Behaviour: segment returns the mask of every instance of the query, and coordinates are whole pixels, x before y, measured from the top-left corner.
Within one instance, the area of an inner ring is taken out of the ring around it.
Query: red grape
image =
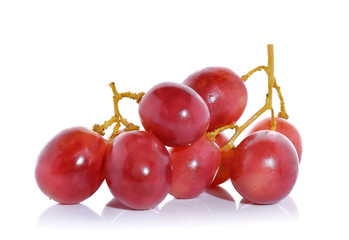
[[[278,202],[288,195],[292,189],[296,181],[298,173],[298,161],[297,152],[288,138],[275,131],[265,130],[253,133],[247,136],[236,148],[234,152],[232,164],[230,170],[231,180],[236,190],[246,199],[253,203],[260,204],[269,204]]]
[[[228,68],[218,67],[209,67],[190,75],[184,82],[184,83],[195,90],[202,98],[208,106],[210,115],[210,122],[208,130],[209,132],[217,128],[237,121],[241,116],[247,104],[247,90],[244,83],[240,77]]]
[[[233,153],[233,149],[228,149],[221,152],[221,160],[219,168],[217,173],[213,181],[210,186],[215,186],[225,182],[226,181],[230,178],[230,175],[228,166],[231,165],[232,157]],[[229,140],[229,138],[223,133],[219,133],[216,137],[216,142],[220,148],[224,146]]]
[[[35,172],[36,181],[42,192],[52,199],[63,204],[76,204],[90,197],[100,186],[104,179],[103,164],[106,151],[108,144],[101,136],[91,130],[81,127],[75,127],[64,130],[57,135],[44,147],[39,156]]]
[[[301,136],[297,129],[288,120],[281,118],[276,118],[276,131],[281,133],[287,137],[293,144],[296,149],[298,155],[299,161],[300,162],[301,161],[302,149],[302,141]],[[262,130],[270,130],[271,126],[271,118],[265,118],[257,123],[252,129],[250,132],[254,132]]]
[[[171,179],[171,166],[169,154],[165,146],[151,133],[143,131],[133,131],[122,133],[111,142],[106,159],[105,168],[106,181],[112,194],[122,203],[127,206],[134,209],[149,209],[154,207],[158,204],[165,198],[169,191]]]
[[[209,112],[207,106],[198,94],[193,90],[184,84],[165,82],[155,86],[146,93],[142,98],[139,105],[139,113],[142,124],[145,129],[156,136],[167,146],[177,147],[189,145],[199,139],[207,130],[209,122]]]
[[[204,136],[189,146],[185,147],[171,148],[169,151],[172,163],[173,170],[170,194],[177,198],[193,198],[205,191],[212,181],[216,173],[220,163],[221,155],[219,147],[211,140]]]

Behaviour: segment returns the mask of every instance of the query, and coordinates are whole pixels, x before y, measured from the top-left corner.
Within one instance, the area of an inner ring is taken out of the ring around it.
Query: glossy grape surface
[[[217,173],[212,183],[211,182],[211,186],[215,186],[225,182],[226,181],[230,178],[229,167],[231,164],[233,152],[233,149],[228,149],[221,152],[221,160],[219,168]],[[220,148],[224,146],[229,140],[229,138],[223,133],[219,133],[216,137],[215,141]]]
[[[171,148],[169,151],[171,158],[173,170],[170,194],[177,198],[192,198],[196,197],[206,190],[212,181],[218,169],[221,158],[220,148],[212,141],[205,136],[201,138],[188,147]]]
[[[281,133],[287,137],[293,144],[296,149],[298,155],[299,161],[300,162],[301,161],[302,151],[302,141],[301,136],[299,132],[295,127],[295,126],[291,124],[288,120],[281,118],[276,118],[276,131]],[[257,123],[251,130],[250,133],[262,130],[270,130],[271,126],[271,118],[265,118]]]
[[[188,77],[183,83],[187,85],[195,90],[202,98],[208,106],[210,114],[210,124],[208,130],[209,132],[217,128],[237,121],[242,115],[247,104],[247,90],[244,83],[240,77],[228,68],[218,67],[209,67],[196,72]]]
[[[207,106],[198,94],[192,89],[184,84],[165,82],[155,86],[146,93],[142,98],[139,105],[139,113],[142,124],[145,129],[155,135],[167,146],[177,147],[186,146],[198,140],[207,130],[209,122],[209,112]]]
[[[106,181],[112,194],[121,202],[125,205],[133,209],[149,209],[155,207],[165,198],[169,191],[171,179],[171,166],[169,154],[163,143],[152,134],[144,131],[131,131],[122,133],[114,139],[111,143],[106,159],[105,169]]]
[[[63,204],[76,204],[90,197],[100,186],[104,179],[103,164],[108,144],[100,135],[88,129],[81,127],[75,127],[64,130],[54,137],[44,148],[41,152],[38,159],[35,174],[37,183],[42,192],[52,199]]]
[[[298,173],[298,158],[297,153],[290,140],[280,133],[268,130],[264,130],[253,133],[247,136],[236,148],[234,152],[232,164],[230,170],[231,180],[236,190],[246,199],[253,203],[260,204],[269,204],[278,202],[287,196],[290,192],[295,184]]]

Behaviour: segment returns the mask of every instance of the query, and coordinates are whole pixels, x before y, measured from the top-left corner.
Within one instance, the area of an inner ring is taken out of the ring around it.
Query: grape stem
[[[274,87],[277,91],[280,102],[280,111],[277,117],[288,119],[288,116],[286,112],[285,106],[284,99],[281,93],[280,87],[277,85],[276,80],[274,73],[274,56],[273,45],[269,44],[267,47],[268,51],[268,66],[259,66],[250,71],[246,74],[241,77],[243,81],[245,81],[256,72],[264,70],[268,77],[268,92],[266,95],[266,100],[264,106],[261,108],[251,117],[243,124],[239,126],[234,123],[218,128],[211,132],[207,133],[207,136],[213,139],[221,132],[227,129],[234,129],[235,132],[227,144],[222,147],[221,150],[222,151],[235,148],[234,143],[238,136],[253,122],[258,118],[265,112],[269,110],[271,111],[271,130],[276,130],[276,122],[274,112],[272,105],[273,89]]]
[[[139,130],[139,126],[136,125],[128,121],[127,119],[123,118],[120,112],[119,107],[119,101],[123,99],[124,98],[129,98],[135,100],[138,104],[145,93],[143,92],[137,93],[127,92],[119,93],[116,89],[115,83],[111,82],[109,85],[111,88],[113,93],[114,111],[114,116],[113,116],[107,121],[100,125],[96,123],[93,127],[93,131],[94,131],[103,136],[105,135],[105,130],[115,123],[115,125],[112,133],[109,139],[110,141],[114,139],[119,133],[120,135],[120,130],[121,124],[125,126],[126,127],[122,130],[125,131]]]
[[[274,74],[274,53],[272,44],[268,44],[267,48],[268,50],[268,66],[258,66],[241,77],[244,82],[256,72],[264,70],[268,77],[268,92],[266,96],[265,104],[243,124],[239,126],[234,123],[226,125],[205,134],[213,140],[221,132],[227,129],[234,129],[235,132],[227,144],[222,147],[221,151],[235,148],[234,143],[240,134],[253,122],[257,119],[265,112],[269,110],[271,111],[271,130],[276,130],[276,122],[274,112],[272,105],[273,89],[274,87],[277,91],[280,102],[280,112],[278,113],[278,117],[288,119],[288,114],[287,116],[284,100],[280,88],[277,84]],[[138,93],[126,92],[120,93],[116,90],[115,83],[112,81],[109,85],[113,91],[114,115],[109,120],[100,125],[95,123],[92,130],[103,136],[105,134],[105,130],[115,123],[115,125],[112,134],[109,139],[111,142],[117,135],[121,133],[120,129],[121,125],[125,125],[123,131],[139,130],[139,126],[127,121],[127,119],[123,118],[119,110],[119,101],[126,97],[135,100],[138,104],[145,93],[143,92]]]

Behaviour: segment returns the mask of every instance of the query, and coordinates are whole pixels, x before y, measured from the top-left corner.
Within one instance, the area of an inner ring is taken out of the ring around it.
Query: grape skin
[[[270,204],[278,202],[287,196],[290,192],[295,184],[298,173],[298,158],[296,150],[289,139],[280,133],[268,130],[262,130],[248,135],[236,148],[234,152],[232,164],[230,170],[230,178],[236,190],[246,199],[253,203],[260,204]]]
[[[76,204],[88,198],[95,193],[104,180],[103,163],[108,144],[100,135],[84,127],[74,127],[62,131],[53,138],[43,149],[39,155],[35,171],[35,177],[38,185],[42,192],[52,199],[63,204]]]
[[[196,91],[200,95],[207,105],[210,113],[210,122],[208,131],[212,131],[215,129],[238,121],[244,111],[247,104],[247,90],[244,83],[240,77],[230,69],[222,67],[208,67],[194,73],[187,78],[184,83]]]
[[[143,126],[145,130],[152,133],[160,139],[165,145],[173,147],[179,147],[186,146],[194,142],[204,135],[208,127],[209,121],[209,112],[207,106],[201,98],[196,92],[186,85],[177,83],[165,82],[155,86],[146,93],[142,98],[139,105],[139,115]]]
[[[113,140],[111,144],[106,158],[105,171],[106,181],[111,192],[119,201],[130,208],[139,210],[150,209],[156,206],[165,198],[168,193],[170,188],[171,176],[172,171],[169,153],[163,144],[151,133],[143,131],[132,131],[122,133]]]
[[[233,152],[235,150],[231,149],[228,149],[221,152],[221,160],[219,168],[217,173],[215,177],[210,186],[216,186],[227,181],[230,177],[229,169],[228,169],[230,164],[231,164]],[[216,137],[215,141],[220,148],[224,146],[229,140],[229,138],[223,133],[219,133]]]
[[[281,133],[287,137],[293,144],[296,149],[298,155],[299,161],[300,162],[301,162],[302,152],[302,140],[301,136],[299,132],[294,125],[291,124],[288,120],[281,118],[275,118],[276,122],[276,131]],[[255,132],[262,130],[270,130],[271,126],[271,118],[266,118],[256,123],[251,130],[250,133]]]
[[[212,181],[218,169],[221,158],[220,148],[211,140],[205,136],[187,147],[170,148],[169,153],[171,158],[173,170],[170,194],[177,198],[194,198],[196,197],[206,190]]]

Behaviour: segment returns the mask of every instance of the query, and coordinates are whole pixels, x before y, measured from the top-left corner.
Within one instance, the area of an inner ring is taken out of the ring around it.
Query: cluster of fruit
[[[273,46],[268,44],[268,65],[257,67],[241,78],[230,69],[219,67],[206,68],[191,75],[182,83],[167,82],[156,85],[146,93],[135,94],[130,92],[118,93],[113,82],[111,86],[114,94],[114,116],[103,124],[94,126],[92,130],[81,127],[68,128],[57,135],[43,148],[38,158],[35,175],[39,188],[49,197],[62,204],[73,204],[81,202],[95,193],[105,179],[108,186],[114,197],[127,206],[134,209],[149,209],[159,204],[169,193],[177,198],[194,198],[201,194],[210,186],[221,184],[230,178],[235,188],[245,199],[257,204],[271,204],[279,201],[288,195],[296,182],[302,150],[301,136],[295,127],[288,122],[282,94],[274,76]],[[265,105],[240,127],[236,123],[243,113],[247,103],[247,91],[244,83],[254,72],[264,70],[268,76],[268,92]],[[117,103],[124,97],[135,99],[139,104],[139,114],[144,131],[121,116]],[[238,135],[263,113],[271,110],[271,117],[256,124],[249,135],[235,147],[234,142]],[[274,111],[272,107],[272,96],[273,89],[277,90],[280,101],[281,110],[278,117],[274,117]],[[115,123],[113,132],[109,139],[103,138],[104,131]],[[230,139],[222,132],[227,129],[232,129],[236,132]],[[122,124],[125,128],[120,130]]]

